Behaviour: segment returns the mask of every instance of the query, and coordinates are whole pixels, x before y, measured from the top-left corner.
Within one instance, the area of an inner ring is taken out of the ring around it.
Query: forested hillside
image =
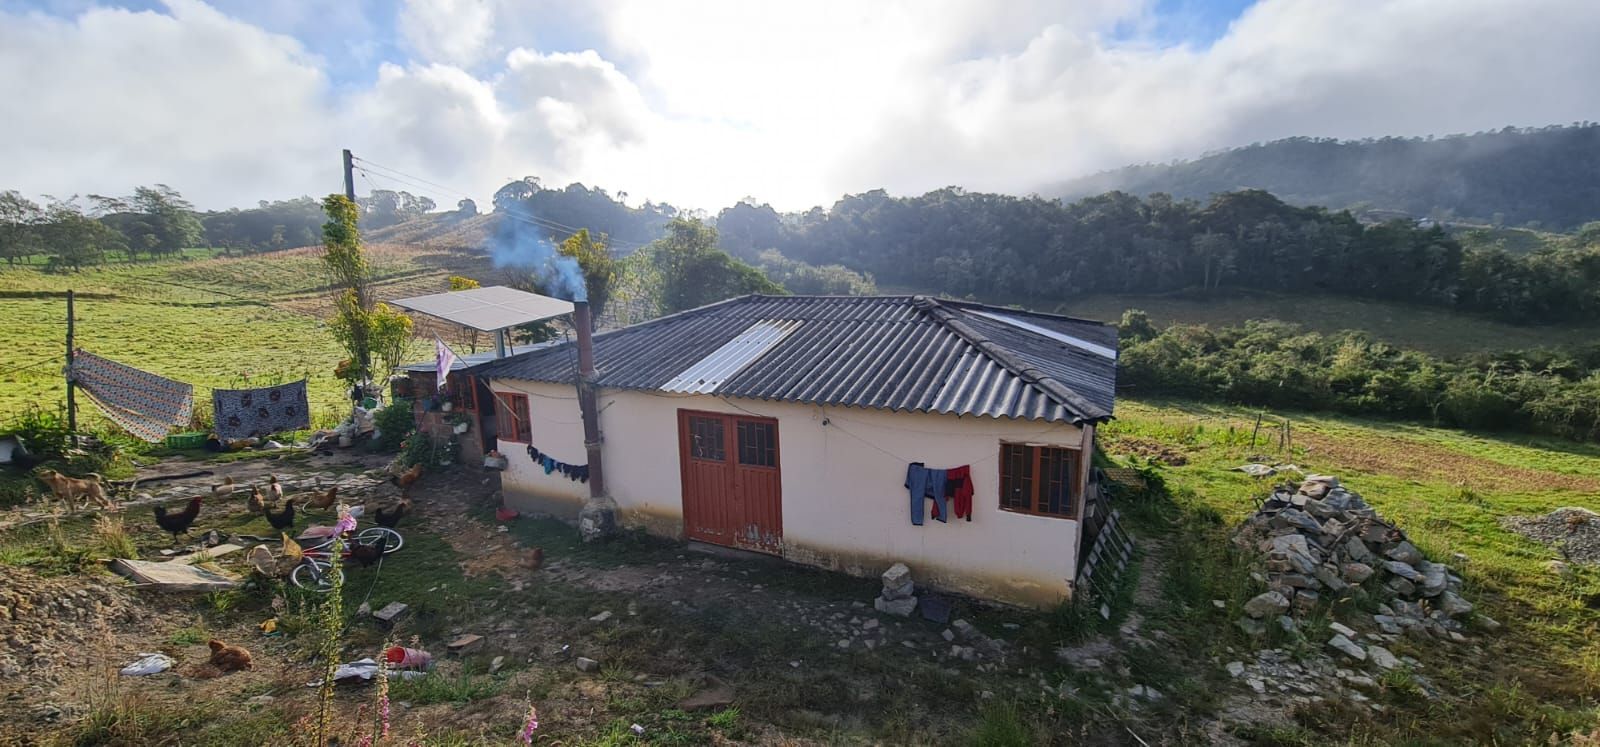
[[[1410,216],[1568,230],[1600,217],[1600,124],[1582,123],[1571,126],[1504,130],[1434,138],[1388,138],[1354,141],[1298,137],[1223,151],[1190,161],[1122,168],[1044,188],[1042,194],[1073,199],[1119,190],[1139,195],[1166,193],[1179,198],[1205,199],[1214,194],[1245,189],[1264,189],[1293,204],[1398,211]]]

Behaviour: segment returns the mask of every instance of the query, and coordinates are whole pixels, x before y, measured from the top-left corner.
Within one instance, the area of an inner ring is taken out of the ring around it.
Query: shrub
[[[409,438],[416,431],[410,400],[396,399],[393,403],[381,408],[374,416],[374,424],[379,434],[373,445],[377,450],[387,453],[399,451]]]

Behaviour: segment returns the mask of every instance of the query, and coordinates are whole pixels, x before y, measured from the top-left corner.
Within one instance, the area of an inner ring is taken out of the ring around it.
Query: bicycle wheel
[[[343,583],[343,570],[332,568],[331,563],[323,561],[307,558],[291,572],[291,582],[297,587],[319,593],[328,593],[333,589],[336,583]]]
[[[385,527],[369,527],[358,532],[355,536],[356,541],[363,545],[376,545],[382,538],[387,537],[387,543],[384,550],[384,554],[389,554],[398,551],[404,544],[403,536],[396,531]]]

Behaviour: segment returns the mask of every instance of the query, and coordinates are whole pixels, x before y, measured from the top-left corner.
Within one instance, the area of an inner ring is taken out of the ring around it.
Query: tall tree
[[[41,206],[14,190],[0,191],[0,258],[4,258],[10,266],[20,260],[39,252],[39,238],[40,225],[46,214]]]
[[[663,312],[670,313],[696,307],[737,296],[752,293],[777,294],[785,292],[783,288],[770,280],[757,269],[738,260],[717,248],[717,231],[699,220],[679,217],[668,222],[665,236],[651,245],[661,276],[661,297]]]
[[[593,238],[587,229],[581,229],[564,241],[558,249],[559,253],[576,261],[582,273],[587,299],[591,309],[593,321],[598,322],[610,299],[610,290],[618,275],[618,263],[605,242],[605,237]]]
[[[382,364],[382,373],[387,374],[400,364],[413,324],[405,314],[372,299],[370,267],[362,247],[358,225],[359,207],[343,195],[334,194],[326,197],[323,204],[328,220],[324,227],[324,264],[334,296],[335,313],[329,327],[350,356],[350,364],[342,367],[351,383],[369,381],[375,373],[372,364],[375,355]]]

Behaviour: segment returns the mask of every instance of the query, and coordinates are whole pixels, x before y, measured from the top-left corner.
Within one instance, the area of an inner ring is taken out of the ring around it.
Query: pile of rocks
[[[915,586],[910,570],[904,563],[897,563],[882,574],[882,591],[874,601],[874,607],[880,612],[907,618],[916,608]]]
[[[1257,575],[1270,589],[1246,602],[1239,624],[1247,633],[1259,636],[1274,617],[1287,628],[1294,628],[1294,616],[1315,608],[1324,595],[1360,594],[1383,589],[1388,600],[1374,620],[1383,633],[1420,635],[1461,641],[1462,620],[1474,610],[1459,594],[1462,582],[1447,566],[1427,560],[1401,529],[1383,519],[1357,494],[1343,487],[1337,477],[1312,474],[1297,487],[1282,485],[1240,529],[1233,541],[1265,554],[1264,572]],[[1346,641],[1329,641],[1336,648]]]
[[[1562,507],[1542,516],[1515,516],[1502,518],[1501,524],[1508,529],[1536,541],[1554,546],[1567,561],[1591,564],[1600,564],[1600,514],[1588,509],[1576,507]]]

